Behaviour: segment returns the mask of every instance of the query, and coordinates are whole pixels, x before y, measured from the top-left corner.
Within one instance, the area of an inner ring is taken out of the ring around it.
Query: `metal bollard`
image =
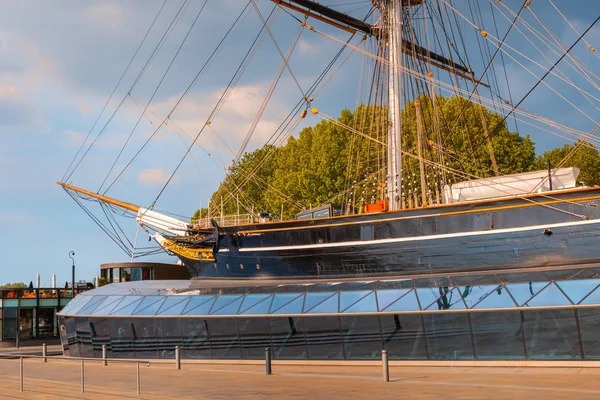
[[[42,346],[42,350],[43,362],[46,363],[47,361],[47,346],[44,342]]]
[[[140,373],[139,362],[137,362],[136,365],[136,380],[137,384],[136,388],[136,392],[139,396],[141,390],[140,385]]]
[[[270,348],[268,347],[266,348],[265,349],[265,355],[266,369],[266,373],[267,375],[271,375],[272,374],[271,359],[271,355]]]
[[[85,389],[85,370],[84,361],[82,358],[81,363],[81,393],[84,393]]]
[[[24,390],[23,376],[24,374],[24,361],[23,357],[20,357],[20,392],[23,392]]]
[[[389,382],[389,372],[388,357],[387,352],[386,350],[382,350],[382,359],[383,375],[383,379],[385,382]]]
[[[175,353],[176,369],[179,370],[181,369],[180,350],[179,346],[176,346],[175,349]]]
[[[102,347],[102,353],[103,365],[106,366],[107,366],[107,350],[106,345],[103,344]]]

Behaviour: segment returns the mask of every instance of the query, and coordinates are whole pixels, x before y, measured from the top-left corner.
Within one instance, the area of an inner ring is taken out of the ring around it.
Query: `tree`
[[[16,289],[23,288],[27,288],[27,286],[25,283],[21,282],[16,282],[18,283],[5,283],[5,284],[0,286],[0,288],[7,288],[11,289],[15,288]]]
[[[387,176],[386,161],[387,155],[388,111],[386,106],[361,105],[353,111],[343,109],[337,121],[322,121],[313,126],[304,128],[297,137],[290,137],[285,145],[277,147],[269,145],[244,155],[238,164],[231,168],[216,192],[211,197],[211,216],[236,214],[239,207],[241,213],[270,212],[289,219],[305,207],[314,207],[327,202],[356,207],[379,200],[385,196]],[[402,158],[404,196],[417,204],[438,202],[443,184],[494,175],[486,138],[487,127],[500,174],[509,174],[533,170],[536,161],[534,145],[529,136],[521,137],[518,133],[509,131],[503,117],[463,98],[438,96],[435,101],[427,96],[421,96],[421,147],[427,186],[428,199],[421,199],[417,130],[417,114],[414,100],[406,104],[402,114],[402,149],[405,154]],[[194,217],[200,217],[200,209]],[[206,217],[207,209],[201,214]]]
[[[597,149],[590,144],[584,144],[580,141],[576,141],[573,145],[567,144],[563,146],[546,152],[542,155],[537,157],[535,165],[537,169],[546,169],[549,161],[552,168],[563,167],[576,167],[580,169],[580,174],[577,181],[586,186],[593,186],[600,185],[600,155]],[[576,147],[576,151],[572,152]]]

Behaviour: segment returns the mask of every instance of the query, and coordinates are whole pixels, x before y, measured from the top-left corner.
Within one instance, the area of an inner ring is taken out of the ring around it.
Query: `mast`
[[[147,226],[161,232],[166,232],[175,235],[186,235],[189,231],[189,223],[140,206],[125,202],[106,196],[91,192],[63,182],[56,183],[68,191],[75,192],[80,194],[123,209],[137,213],[136,219],[139,224]]]
[[[392,210],[402,209],[402,165],[401,148],[402,148],[401,135],[402,126],[401,119],[401,114],[402,106],[401,101],[402,77],[399,67],[401,63],[400,52],[402,41],[401,31],[402,11],[402,5],[396,0],[388,0],[384,6],[388,19],[387,45],[388,47],[387,57],[389,62],[388,69],[388,109],[389,117],[388,142],[388,177],[387,181],[389,208]]]

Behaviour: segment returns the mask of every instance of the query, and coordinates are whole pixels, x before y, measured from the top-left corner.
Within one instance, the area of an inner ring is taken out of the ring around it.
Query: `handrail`
[[[147,367],[151,365],[151,360],[124,359],[116,358],[109,358],[83,357],[59,356],[52,356],[21,354],[14,354],[0,353],[0,359],[9,358],[15,359],[16,358],[29,358],[52,359],[58,360],[85,361],[112,362],[135,363],[147,363]]]

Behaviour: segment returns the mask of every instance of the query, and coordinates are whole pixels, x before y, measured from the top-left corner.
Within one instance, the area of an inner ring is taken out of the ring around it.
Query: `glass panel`
[[[247,359],[264,359],[265,355],[265,348],[271,347],[270,330],[270,323],[269,318],[242,318],[237,319],[239,328],[242,351],[242,358]]]
[[[165,315],[180,315],[190,298],[189,296],[168,296],[156,314]]]
[[[442,294],[438,291],[443,289],[439,288],[435,288],[428,287],[424,288],[416,288],[418,298],[422,309],[426,309],[430,305],[436,301],[436,299]]]
[[[509,360],[521,360],[525,359],[524,346],[520,320],[520,316],[518,311],[496,311],[494,312],[475,312],[470,314],[476,349],[477,359],[482,360],[490,360],[494,359]]]
[[[340,294],[340,311],[344,311],[344,310],[352,305],[373,291],[341,291]]]
[[[420,310],[420,308],[416,296],[416,292],[413,290],[408,293],[382,311],[416,311]]]
[[[108,315],[114,308],[118,306],[119,302],[122,300],[124,296],[109,296],[90,314],[97,315]]]
[[[580,357],[578,334],[576,327],[574,310],[528,310],[522,311],[523,320],[523,324],[527,346],[528,355],[530,359],[579,359]]]
[[[216,300],[217,296],[212,296],[212,297],[208,299],[209,300],[203,302],[198,306],[193,308],[186,312],[184,311],[185,315],[208,315],[208,314]],[[192,298],[185,309],[188,309],[190,304],[194,299],[192,296]]]
[[[149,358],[154,359],[158,357],[158,341],[155,323],[155,319],[147,318],[131,318],[131,325],[133,332],[135,357],[139,359],[144,359]]]
[[[380,317],[382,332],[383,344],[387,351],[389,359],[426,359],[426,341],[422,324],[422,316],[418,314],[407,314],[403,315],[381,315]]]
[[[585,359],[597,360],[600,359],[600,329],[597,328],[600,326],[600,309],[596,308],[586,308],[584,309],[578,309],[577,312],[579,319],[579,324],[583,349],[585,355]]]
[[[327,299],[328,299],[335,294],[331,292],[322,292],[320,293],[307,293],[305,302],[304,307],[304,313],[308,312],[313,308]]]
[[[377,308],[375,292],[369,292],[371,293],[351,306],[344,311],[346,313],[373,312],[377,312]]]
[[[585,297],[595,288],[600,284],[600,279],[591,279],[587,280],[574,280],[555,282],[567,295],[573,302],[575,304],[577,304]]]
[[[213,302],[214,302],[215,296],[211,295],[201,295],[197,296],[191,296],[190,300],[186,306],[183,311],[183,314],[186,314],[195,308],[209,301],[211,301],[210,303],[211,307]],[[205,314],[209,311],[207,310]]]
[[[308,311],[309,314],[326,313],[338,313],[339,301],[339,294],[335,293],[334,295]],[[306,304],[305,307],[306,309]]]
[[[391,304],[407,293],[413,289],[381,289],[376,291],[377,295],[378,307],[379,311],[383,310]]]
[[[470,275],[458,276],[453,277],[453,279],[457,285],[462,286],[472,286],[470,287],[479,286],[496,286],[500,283],[498,277],[494,275],[490,274],[491,275],[484,275],[474,276]]]
[[[208,333],[208,327],[206,319],[194,318],[181,318],[181,329],[183,341],[182,357],[193,359],[208,359],[212,357]]]
[[[597,288],[592,292],[581,300],[579,304],[587,304],[585,305],[592,304],[600,304],[600,287],[598,288]]]
[[[211,314],[218,315],[235,315],[237,314],[243,299],[243,297],[238,297],[237,299],[217,310],[215,310],[217,305],[217,303],[216,302],[211,312]]]
[[[115,312],[116,312],[135,303],[136,307],[142,299],[142,296],[124,296],[123,300],[111,311],[111,315],[115,314]],[[136,308],[134,306],[134,308],[130,310],[132,311]]]
[[[162,296],[143,296],[143,299],[136,310],[134,310],[134,314],[136,314],[140,311],[149,306],[155,303],[160,300],[162,300],[165,298]]]
[[[158,311],[166,299],[164,297],[159,300],[155,302],[144,308],[140,308],[143,306],[141,304],[135,312],[134,311],[134,315],[155,315]]]
[[[441,277],[434,278],[420,278],[414,279],[414,284],[416,288],[435,288],[453,286],[453,284],[449,278]]]
[[[331,317],[304,317],[303,320],[305,330],[307,346],[310,359],[343,359],[344,355],[341,332],[340,333],[339,317],[333,316]]]
[[[66,314],[74,314],[85,305],[95,297],[93,296],[86,295],[82,296],[81,295],[76,297],[77,298],[70,302],[64,308],[60,311]],[[6,308],[7,303],[5,299],[4,305]]]
[[[111,346],[114,358],[135,358],[133,339],[134,338],[131,320],[128,318],[109,318],[109,328],[111,340]]]
[[[333,282],[331,283],[321,283],[313,285],[310,289],[310,292],[316,292],[327,291],[331,292],[336,291],[341,289],[344,284],[345,283]]]
[[[302,308],[304,301],[304,295],[301,295],[291,302],[290,302],[271,313],[272,314],[301,314],[302,312]]]
[[[273,355],[274,359],[308,359],[303,325],[301,319],[297,317],[289,317],[287,318],[269,318],[271,331],[271,337],[273,348]]]
[[[92,340],[92,336],[89,321],[87,317],[76,317],[75,320],[76,336],[77,344],[79,348],[79,357],[93,357]]]
[[[353,291],[357,290],[364,291],[371,291],[377,286],[377,282],[375,281],[370,281],[366,282],[347,282],[344,286],[342,290],[342,291],[346,292],[347,291]]]
[[[137,300],[124,307],[120,307],[129,299],[125,298],[127,299],[122,300],[118,307],[116,307],[116,311],[111,312],[111,315],[131,315],[131,314],[141,302],[143,298],[140,298]],[[137,296],[135,297],[139,297],[141,296]]]
[[[381,351],[383,347],[378,316],[344,316],[341,319],[344,344],[346,359],[374,359],[379,360],[381,357]]]
[[[85,315],[90,314],[106,299],[106,296],[94,296],[94,298],[78,311],[77,314],[81,315]]]
[[[551,284],[526,303],[526,306],[534,307],[539,306],[551,306],[568,305],[572,304],[558,288],[552,283]]]
[[[94,352],[94,357],[102,357],[102,345],[106,345],[108,358],[113,358],[111,343],[111,339],[109,327],[109,320],[106,318],[90,318],[90,326],[92,333],[92,340]]]
[[[254,306],[258,303],[264,300],[271,295],[267,294],[249,294],[245,296],[242,304],[240,308],[240,313],[244,313],[244,311]]]
[[[381,290],[405,289],[412,289],[414,286],[414,281],[411,279],[403,279],[401,280],[392,280],[378,281],[376,287],[378,291]]]
[[[290,303],[290,302],[299,297],[305,298],[303,294],[291,293],[292,294],[287,293],[283,293],[281,294],[275,294],[271,305],[270,312],[272,313],[286,304]]]
[[[529,283],[508,284],[506,286],[513,297],[519,306],[523,305],[533,296],[539,292],[549,284],[548,282],[527,282]]]
[[[183,344],[183,339],[181,329],[181,322],[180,318],[163,318],[155,320],[158,344],[158,357],[164,359],[175,359],[175,346],[180,346],[180,347],[184,353]]]
[[[498,285],[487,285],[483,286],[469,286],[459,287],[459,290],[468,308],[472,308],[481,301],[487,296],[498,288]]]
[[[477,309],[496,308],[513,308],[517,306],[504,286],[499,286],[482,300],[476,304],[473,308]]]
[[[240,345],[236,320],[232,318],[213,318],[211,319],[207,319],[209,336],[214,359],[237,359],[241,358]]]
[[[268,295],[265,299],[259,302],[255,305],[247,309],[242,312],[244,314],[268,314],[271,307],[272,299],[273,299],[273,295]],[[300,297],[303,299],[303,296]]]
[[[428,310],[434,310],[461,309],[465,309],[464,303],[459,293],[459,290],[455,288],[449,288],[445,287],[443,288],[438,288],[440,296],[437,298],[435,302],[427,307]],[[423,304],[420,305],[423,306]]]
[[[468,320],[468,315],[465,313],[436,313],[434,314],[423,314],[424,322],[425,322],[427,342],[430,359],[451,360],[474,359],[472,347],[470,328]]]
[[[241,303],[242,296],[236,295],[222,295],[218,296],[211,310],[211,315],[217,312],[221,309],[225,307],[233,304],[235,307],[233,314],[237,314],[237,311]]]

